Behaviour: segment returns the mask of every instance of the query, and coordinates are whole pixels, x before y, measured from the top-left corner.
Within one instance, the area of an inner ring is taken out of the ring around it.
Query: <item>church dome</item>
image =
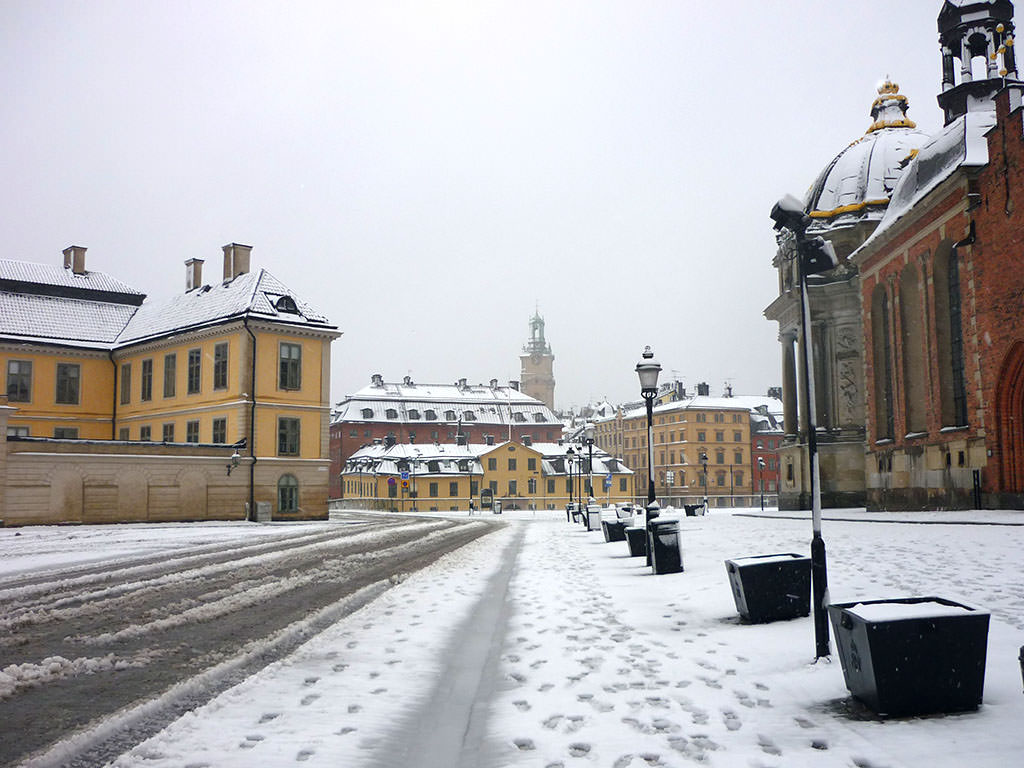
[[[842,151],[823,169],[809,191],[805,201],[805,209],[813,220],[812,230],[832,230],[851,226],[864,221],[879,221],[884,213],[900,175],[908,162],[930,138],[928,134],[916,129],[916,124],[906,116],[909,101],[899,91],[898,85],[887,80],[879,89],[871,108],[872,123],[865,134]]]

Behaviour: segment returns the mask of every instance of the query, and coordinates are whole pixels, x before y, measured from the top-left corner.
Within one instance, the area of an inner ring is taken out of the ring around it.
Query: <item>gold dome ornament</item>
[[[998,23],[996,27],[996,32],[1001,33],[1005,32],[1005,27],[1002,23]]]

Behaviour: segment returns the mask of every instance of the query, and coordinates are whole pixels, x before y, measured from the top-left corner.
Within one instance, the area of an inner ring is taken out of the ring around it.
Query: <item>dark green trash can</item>
[[[659,518],[651,521],[650,525],[648,546],[652,555],[651,563],[654,574],[661,574],[678,573],[683,571],[683,564],[679,526],[679,521],[674,519],[663,519]]]
[[[975,710],[982,702],[990,614],[986,611],[940,597],[913,597],[829,605],[829,610],[846,684],[851,693],[879,715],[903,716]]]
[[[606,542],[626,541],[625,526],[625,522],[620,520],[602,520],[602,527],[605,537]]]
[[[810,610],[811,562],[809,557],[791,553],[779,553],[726,560],[725,563],[737,610],[742,618],[753,623],[761,623],[807,616]]]
[[[625,532],[629,553],[631,557],[646,556],[647,552],[647,532],[645,527],[625,527]]]

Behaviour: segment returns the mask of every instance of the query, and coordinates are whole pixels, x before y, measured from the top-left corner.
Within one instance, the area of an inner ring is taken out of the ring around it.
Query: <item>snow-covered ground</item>
[[[815,664],[811,618],[753,626],[738,621],[723,561],[749,555],[808,550],[810,522],[785,516],[752,517],[715,512],[706,517],[682,519],[685,573],[653,576],[640,558],[629,558],[624,542],[611,543],[566,522],[562,513],[526,512],[503,516],[510,524],[419,572],[312,639],[295,653],[246,680],[115,761],[117,768],[281,765],[300,762],[313,766],[535,766],[539,768],[675,766],[800,766],[890,768],[1018,765],[1024,752],[1024,697],[1017,654],[1024,641],[1024,512],[938,513],[881,516],[860,511],[825,514],[831,598],[837,602],[935,594],[991,610],[984,703],[975,713],[882,720],[851,706],[838,659]],[[31,570],[33,546],[25,539],[13,570],[0,561],[0,573]],[[159,530],[153,541],[131,545],[110,534],[111,551],[161,547]],[[231,536],[232,527],[209,526],[202,540]],[[452,756],[437,756],[446,739],[461,748]],[[97,536],[90,558],[103,558],[102,536]],[[76,529],[83,537],[101,529]],[[188,534],[176,532],[174,547]]]

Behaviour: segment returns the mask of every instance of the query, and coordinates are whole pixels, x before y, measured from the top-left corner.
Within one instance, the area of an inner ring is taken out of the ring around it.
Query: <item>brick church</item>
[[[1014,66],[1013,6],[1009,0],[944,0],[938,16],[941,90],[937,98],[946,124],[937,134],[923,139],[906,116],[906,99],[888,82],[873,105],[873,131],[887,131],[886,152],[852,165],[840,155],[823,173],[805,201],[816,231],[834,243],[840,263],[835,270],[808,281],[824,507],[863,503],[870,509],[1024,508],[1024,119],[1024,87]],[[775,263],[780,272],[780,295],[764,314],[779,323],[782,340],[786,446],[783,452],[780,506],[807,507],[806,419],[798,413],[795,370],[803,350],[794,349],[794,282],[784,278],[792,269],[791,246],[781,235]],[[829,176],[837,164],[850,171]]]

